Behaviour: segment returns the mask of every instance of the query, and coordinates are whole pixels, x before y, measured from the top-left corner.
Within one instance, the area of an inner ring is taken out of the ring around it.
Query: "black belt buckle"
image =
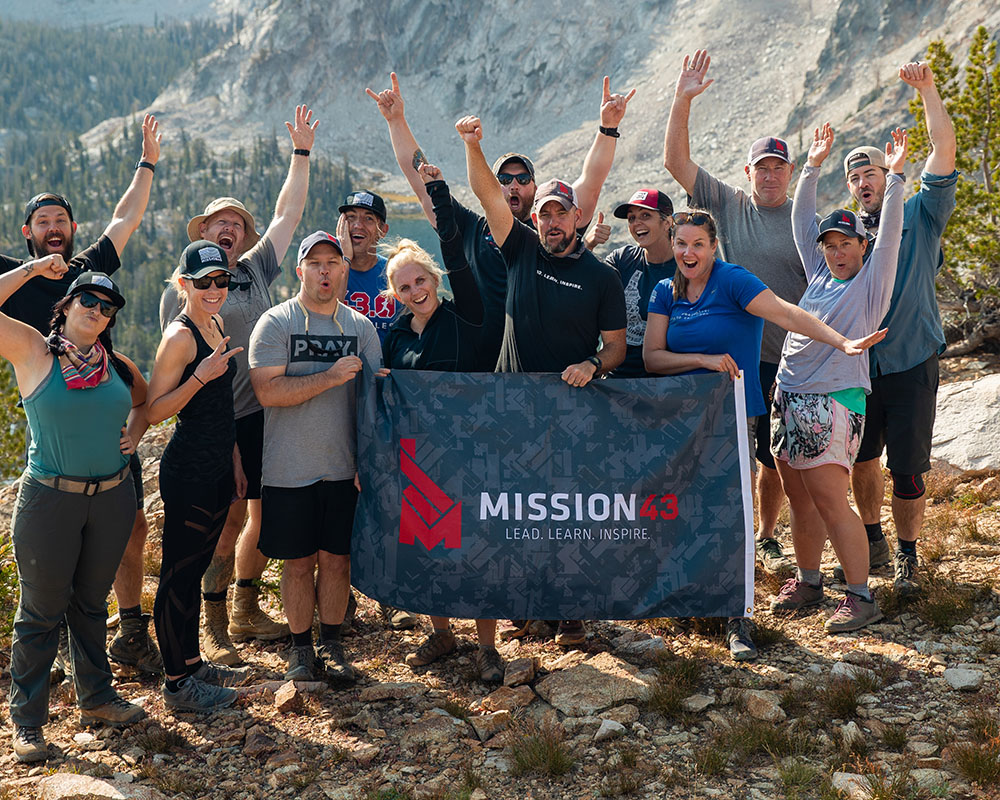
[[[89,480],[85,483],[83,495],[88,496],[93,496],[97,494],[102,480]],[[91,492],[91,487],[94,489]]]

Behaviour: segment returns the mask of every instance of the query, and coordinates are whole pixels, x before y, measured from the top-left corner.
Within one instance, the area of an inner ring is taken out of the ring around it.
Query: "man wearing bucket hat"
[[[346,287],[347,267],[339,239],[323,231],[317,231],[304,238],[299,248],[296,272],[301,282],[298,294],[266,312],[255,327],[250,342],[250,375],[255,392],[265,409],[260,550],[265,556],[284,560],[281,590],[292,638],[286,679],[309,680],[324,672],[339,683],[352,683],[357,676],[341,644],[341,629],[348,603],[350,579],[350,545],[356,501],[356,378],[363,366],[362,358],[375,369],[381,368],[381,345],[370,320],[341,301]],[[313,647],[312,626],[316,609],[320,620],[320,645]]]
[[[247,499],[233,502],[215,553],[202,582],[205,615],[201,646],[211,660],[232,665],[242,660],[232,642],[250,639],[273,640],[288,635],[287,625],[274,621],[259,607],[256,580],[260,578],[268,561],[256,550],[260,527],[260,475],[263,440],[264,413],[250,385],[247,352],[251,332],[258,319],[273,304],[269,287],[280,273],[280,265],[304,210],[309,180],[309,158],[318,121],[312,121],[312,111],[305,105],[296,106],[294,123],[285,123],[291,139],[292,150],[289,171],[277,198],[274,216],[263,235],[258,233],[253,215],[239,200],[227,196],[214,199],[187,224],[189,240],[205,239],[218,245],[225,254],[234,277],[221,313],[232,347],[246,348],[235,357],[237,371],[233,387],[238,442],[248,482]],[[161,298],[160,313],[161,328],[165,328],[179,310],[176,286],[168,285]],[[226,597],[235,571],[236,583],[231,622]]]

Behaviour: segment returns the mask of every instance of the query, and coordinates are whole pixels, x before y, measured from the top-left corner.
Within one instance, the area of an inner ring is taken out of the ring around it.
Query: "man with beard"
[[[560,372],[563,381],[578,388],[618,367],[626,355],[626,311],[622,283],[614,269],[596,258],[584,245],[578,232],[583,218],[572,186],[556,179],[542,184],[535,193],[531,215],[535,228],[516,220],[498,179],[485,160],[480,144],[483,134],[480,119],[466,115],[455,124],[465,144],[470,185],[482,205],[489,229],[507,267],[506,318],[497,371],[510,372]],[[580,645],[586,640],[586,629],[581,621],[562,620],[555,641],[562,645]],[[521,624],[520,634],[527,630],[527,621],[513,621]]]
[[[572,185],[580,213],[579,226],[584,229],[592,218],[601,190],[613,163],[620,124],[625,114],[628,101],[635,95],[635,88],[625,95],[611,93],[609,77],[605,77],[600,112],[600,126],[585,160],[581,174]],[[462,239],[466,258],[475,273],[484,303],[498,311],[486,317],[503,321],[502,309],[507,297],[507,271],[485,217],[463,206],[453,198],[456,219]],[[420,202],[429,222],[435,226],[433,207],[417,171],[425,159],[405,119],[404,103],[396,73],[391,73],[391,88],[380,93],[366,89],[387,122],[393,148],[400,168]],[[499,182],[510,212],[521,224],[533,225],[531,214],[536,192],[534,165],[526,155],[511,152],[501,156],[494,162],[492,172]],[[504,333],[502,324],[498,324],[489,336],[493,352],[498,358]]]
[[[867,396],[865,429],[851,480],[855,498],[868,535],[872,562],[876,550],[890,551],[881,529],[880,512],[885,490],[880,457],[885,447],[893,487],[891,506],[898,544],[893,560],[895,589],[903,595],[918,591],[916,545],[924,515],[926,499],[922,474],[930,469],[930,455],[938,382],[938,356],[946,348],[935,291],[935,279],[943,263],[941,237],[954,208],[957,184],[955,131],[928,64],[908,63],[899,68],[899,78],[920,93],[932,148],[920,178],[919,190],[905,202],[902,239],[890,309],[879,328],[889,328],[885,339],[870,350],[871,393]],[[883,152],[874,147],[857,147],[849,153],[844,162],[849,192],[862,208],[859,217],[870,235],[877,235],[886,185],[887,166]]]
[[[268,561],[256,548],[260,532],[260,480],[263,445],[264,413],[250,385],[248,361],[249,338],[256,321],[273,305],[269,288],[280,272],[280,265],[304,210],[309,180],[309,156],[319,121],[312,121],[312,111],[305,105],[296,106],[294,123],[285,122],[293,146],[288,174],[276,200],[274,216],[263,236],[256,231],[254,217],[238,199],[218,197],[187,225],[189,240],[205,239],[218,245],[227,255],[229,269],[235,274],[220,312],[231,347],[245,348],[234,358],[238,369],[233,383],[237,441],[248,483],[246,499],[233,502],[212,560],[202,579],[205,616],[201,646],[208,660],[233,666],[242,660],[232,642],[249,639],[274,640],[288,635],[288,625],[274,621],[259,607],[257,583]],[[160,314],[161,328],[165,328],[181,308],[175,286],[169,285],[161,297]],[[236,582],[232,619],[230,623],[226,595],[235,572]]]
[[[69,287],[82,272],[93,271],[113,274],[121,266],[120,255],[144,216],[160,151],[161,134],[155,116],[146,114],[142,124],[142,150],[132,181],[114,209],[111,220],[98,240],[77,255],[73,255],[77,226],[70,203],[61,195],[49,192],[38,194],[27,202],[22,230],[29,253],[36,258],[59,253],[67,263],[68,271],[59,279],[28,282],[3,304],[3,313],[33,327],[45,336],[49,335],[53,304],[65,296]],[[120,617],[120,628],[109,648],[110,659],[155,674],[163,669],[158,649],[148,634],[148,616],[141,613],[142,555],[148,529],[143,509],[141,463],[134,453],[130,462],[138,503],[132,532],[114,581]],[[71,668],[64,628],[60,634],[60,651],[53,669],[56,677],[66,676]],[[6,273],[25,262],[21,259],[0,254],[0,273]]]

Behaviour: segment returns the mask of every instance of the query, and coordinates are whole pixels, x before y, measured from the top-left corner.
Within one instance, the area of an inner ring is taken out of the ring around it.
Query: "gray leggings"
[[[49,671],[58,651],[58,626],[63,617],[67,620],[78,706],[85,709],[101,705],[116,698],[105,650],[107,609],[106,599],[131,532],[136,506],[133,482],[129,478],[107,491],[91,496],[54,490],[25,475],[22,479],[11,527],[14,550],[19,575],[20,597],[14,623],[11,665],[10,713],[13,724],[38,728],[48,721]]]

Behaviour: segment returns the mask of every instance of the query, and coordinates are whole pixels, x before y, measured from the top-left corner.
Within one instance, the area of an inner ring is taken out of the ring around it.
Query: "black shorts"
[[[262,486],[262,505],[261,530],[258,545],[260,552],[269,558],[285,560],[307,557],[321,550],[336,555],[349,555],[354,516],[358,493],[353,480],[323,481],[304,487],[289,488]]]
[[[771,437],[769,413],[763,413],[756,418],[755,437],[755,459],[767,468],[776,469],[774,458],[771,452]],[[765,406],[769,411],[773,404],[773,397],[776,377],[779,365],[761,361],[759,365],[760,384],[765,402]]]
[[[932,436],[936,410],[936,396],[939,383],[938,357],[936,354],[926,361],[906,371],[876,376],[871,379],[872,391],[867,397],[865,427],[857,461],[862,462],[879,458],[885,447],[889,470],[902,475],[916,475],[929,471]]]
[[[129,462],[129,466],[135,489],[137,511],[144,509],[144,493],[142,471],[142,465],[137,453],[133,452],[130,456]]]
[[[236,441],[240,451],[241,462],[248,483],[245,499],[261,499],[261,489],[264,421],[264,412],[263,409],[235,420],[236,432]]]

